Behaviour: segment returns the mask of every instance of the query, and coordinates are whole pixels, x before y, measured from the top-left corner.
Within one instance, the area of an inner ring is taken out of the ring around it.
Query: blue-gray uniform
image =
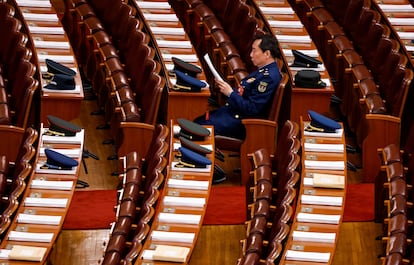
[[[205,125],[214,125],[215,134],[233,137],[241,139],[245,139],[245,129],[241,121],[244,118],[266,118],[272,99],[273,94],[280,81],[281,77],[277,64],[274,62],[260,68],[257,70],[251,73],[241,81],[240,86],[231,93],[226,104],[218,109],[210,113],[208,119],[204,116],[197,118],[194,122]]]

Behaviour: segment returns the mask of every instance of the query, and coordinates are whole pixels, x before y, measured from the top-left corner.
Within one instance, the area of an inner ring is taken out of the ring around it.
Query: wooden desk
[[[151,226],[151,230],[148,235],[141,252],[135,264],[149,264],[153,265],[170,264],[186,264],[188,263],[200,232],[210,193],[214,161],[214,137],[209,136],[202,142],[196,142],[199,144],[205,144],[212,145],[213,153],[206,155],[212,162],[211,168],[202,172],[197,172],[191,169],[178,169],[173,167],[175,166],[177,150],[171,150],[179,144],[179,140],[174,137],[174,122],[172,122],[170,150],[170,155],[168,171],[163,190],[158,201],[154,221]],[[189,248],[189,252],[184,263],[157,261],[150,259],[146,259],[149,253],[154,250],[157,245],[181,246]],[[203,182],[209,184],[202,189],[174,187],[168,182],[172,180],[190,180]],[[162,218],[167,214],[189,214],[197,216],[194,221],[188,223],[188,220],[176,221],[168,221],[172,219]],[[161,238],[156,238],[156,235],[165,232],[172,232],[183,233],[182,237],[166,240],[165,241]],[[169,203],[169,199],[179,198],[182,197],[193,198],[180,205],[180,203]],[[209,127],[212,131],[211,135],[213,135],[213,128]],[[199,199],[201,202],[195,204]]]
[[[301,259],[296,257],[292,254],[311,252],[319,253],[323,260],[323,264],[331,264],[333,259],[337,242],[344,209],[346,189],[336,188],[317,188],[307,183],[308,178],[312,178],[315,173],[344,176],[344,187],[346,187],[346,159],[345,136],[343,130],[340,137],[333,137],[315,136],[305,135],[304,129],[307,123],[301,120],[302,142],[302,176],[294,220],[291,226],[290,234],[288,238],[279,264],[315,265],[321,262],[316,260],[317,254]],[[344,166],[343,170],[336,169],[332,170],[318,169],[310,169],[305,166],[305,160],[312,159],[316,161],[334,161],[343,162]],[[305,143],[332,144],[338,144],[344,147],[343,152],[309,152],[309,147],[305,149]],[[297,236],[302,232],[324,233],[312,238],[305,239],[306,236]],[[321,235],[330,237],[323,242]],[[311,215],[318,218],[312,219]]]
[[[75,188],[81,162],[83,146],[83,132],[80,132],[80,141],[78,144],[58,143],[45,143],[43,134],[40,134],[39,145],[36,159],[33,165],[36,165],[45,159],[44,155],[43,148],[52,148],[56,150],[67,149],[71,149],[72,156],[79,162],[74,174],[39,173],[35,168],[27,183],[27,186],[20,201],[18,209],[3,240],[0,245],[0,249],[9,249],[14,245],[43,247],[47,249],[45,254],[40,262],[29,262],[16,260],[0,259],[0,263],[13,265],[34,264],[45,264],[56,240],[61,231],[64,220],[70,205]],[[32,240],[26,241],[14,240],[8,237],[15,231],[22,232],[43,233],[52,234],[51,239],[46,242],[36,242]],[[45,204],[32,205],[27,198],[35,199],[39,198],[64,200],[62,204],[53,206]],[[22,215],[43,216],[48,216],[53,218],[60,217],[59,223],[43,223],[45,218],[41,221],[34,222],[22,217]],[[56,187],[44,187],[34,186],[39,180],[46,181],[54,181],[54,183],[71,184],[67,186],[59,185]],[[40,130],[43,132],[43,125]]]

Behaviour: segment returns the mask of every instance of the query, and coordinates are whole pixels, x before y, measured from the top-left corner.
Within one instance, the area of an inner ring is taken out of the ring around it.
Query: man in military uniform
[[[273,94],[281,79],[281,75],[275,60],[278,54],[278,45],[276,39],[270,35],[259,35],[254,38],[250,55],[252,63],[259,68],[242,80],[239,87],[234,89],[225,81],[216,79],[215,81],[221,92],[228,97],[228,102],[223,106],[205,115],[196,119],[195,122],[205,125],[214,125],[215,134],[244,139],[245,137],[245,129],[241,121],[244,118],[265,118],[269,110],[271,103]]]

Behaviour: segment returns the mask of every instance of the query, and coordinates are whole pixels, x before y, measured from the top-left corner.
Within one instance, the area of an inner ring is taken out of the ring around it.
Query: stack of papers
[[[17,217],[17,222],[20,223],[40,224],[49,225],[59,225],[61,221],[62,217],[60,216],[40,215],[30,214],[26,214],[20,213]]]
[[[45,207],[53,207],[64,208],[67,206],[68,200],[67,198],[44,198],[26,197],[24,203],[25,206]]]
[[[297,221],[302,222],[322,223],[331,224],[339,224],[339,221],[341,217],[340,215],[317,214],[307,213],[302,213],[302,212],[297,214]]]
[[[176,179],[172,179],[170,178],[167,183],[167,186],[170,188],[188,189],[201,190],[208,190],[209,185],[209,181],[186,180]]]
[[[159,223],[160,222],[172,223],[191,224],[199,224],[201,219],[201,215],[191,214],[184,214],[164,213],[160,213],[158,216]]]
[[[151,234],[151,239],[154,241],[167,241],[172,242],[189,243],[193,243],[195,237],[195,233],[178,232],[158,231],[153,231]]]
[[[307,195],[303,194],[302,196],[301,194],[301,200],[302,204],[310,204],[319,205],[338,206],[342,206],[343,201],[343,197],[335,196],[323,196],[311,195]]]
[[[49,243],[51,242],[54,235],[54,233],[41,233],[27,232],[11,231],[8,236],[8,240],[20,241],[39,242]]]
[[[31,188],[34,189],[42,189],[61,190],[71,190],[73,186],[74,181],[57,181],[41,180],[37,180],[35,179],[31,181]]]
[[[328,262],[330,258],[330,253],[322,252],[309,252],[301,251],[287,250],[286,255],[286,260],[296,260],[300,261],[317,262]]]
[[[38,262],[42,261],[45,254],[47,250],[47,248],[43,247],[25,246],[19,245],[13,245],[11,249],[11,250],[8,251],[8,258],[14,260],[36,261]]]
[[[179,206],[198,207],[204,207],[206,203],[206,199],[205,198],[189,197],[181,197],[169,196],[165,196],[163,200],[164,204],[164,205],[171,206]]]
[[[336,233],[318,232],[313,232],[297,231],[293,231],[293,240],[298,241],[309,241],[314,242],[331,243],[335,243]]]

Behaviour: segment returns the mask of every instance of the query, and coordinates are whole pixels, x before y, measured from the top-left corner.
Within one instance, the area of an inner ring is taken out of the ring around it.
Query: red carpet
[[[110,228],[110,223],[115,220],[115,214],[114,207],[116,204],[116,190],[85,190],[83,191],[75,191],[73,198],[63,225],[63,229],[106,229]]]
[[[208,225],[221,225],[242,224],[246,221],[246,200],[245,187],[241,186],[215,186],[212,187],[205,216],[204,219],[203,224]]]
[[[374,221],[374,183],[362,183],[360,184],[347,184],[347,190],[343,220],[345,222],[351,222]]]
[[[115,220],[115,213],[113,208],[116,203],[116,190],[85,190],[75,192],[62,229],[106,229],[110,227],[110,223]],[[245,188],[241,186],[213,186],[211,192],[203,224],[206,225],[220,225],[243,224],[246,219],[246,215]],[[373,221],[374,217],[374,183],[364,183],[362,184],[348,184],[343,220],[344,222],[369,221]]]

